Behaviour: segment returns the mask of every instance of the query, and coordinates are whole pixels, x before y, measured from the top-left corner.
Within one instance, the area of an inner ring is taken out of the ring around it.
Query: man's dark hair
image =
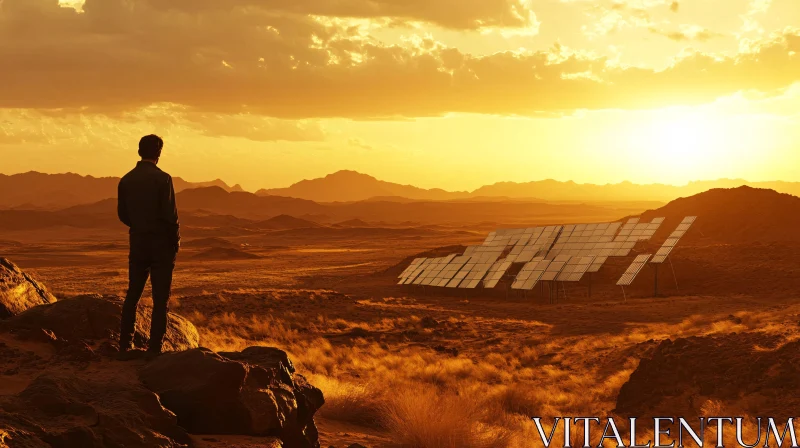
[[[142,137],[139,143],[139,154],[142,159],[148,159],[152,160],[157,159],[160,157],[163,146],[163,140],[158,136],[153,134]]]

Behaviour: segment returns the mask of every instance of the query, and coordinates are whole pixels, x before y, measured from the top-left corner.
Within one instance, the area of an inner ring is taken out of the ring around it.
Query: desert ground
[[[450,252],[468,244],[480,244],[487,234],[486,226],[418,228],[368,227],[322,231],[318,229],[268,231],[225,237],[187,231],[175,273],[171,310],[193,322],[200,332],[200,345],[218,351],[233,351],[257,344],[285,349],[299,371],[324,392],[326,403],[316,415],[322,447],[360,444],[369,447],[539,447],[538,435],[530,417],[622,415],[620,391],[644,358],[651,357],[663,341],[684,338],[731,359],[740,359],[742,350],[771,351],[800,339],[800,306],[796,270],[800,245],[790,241],[755,241],[746,238],[719,240],[698,224],[697,235],[682,242],[662,269],[660,297],[653,297],[653,274],[647,266],[624,296],[614,284],[631,260],[612,258],[593,279],[591,297],[587,281],[567,286],[556,304],[536,292],[522,296],[502,283],[494,290],[453,291],[396,285],[396,277],[414,255]],[[126,235],[114,230],[54,229],[4,231],[0,252],[44,284],[60,299],[88,293],[123,295],[127,286]],[[690,391],[699,380],[692,376],[684,386],[692,404],[665,408],[676,415],[757,415],[766,405],[750,396],[732,396],[723,391]],[[727,375],[701,359],[679,360],[718,379]],[[751,333],[756,342],[744,347],[725,339]],[[634,252],[650,252],[662,242],[654,237],[653,243],[641,243]],[[778,415],[790,415],[793,409],[778,405],[769,407]],[[669,400],[641,410],[642,414],[661,411]],[[687,366],[663,365],[657,370],[665,372]],[[652,400],[653,390],[641,395]]]

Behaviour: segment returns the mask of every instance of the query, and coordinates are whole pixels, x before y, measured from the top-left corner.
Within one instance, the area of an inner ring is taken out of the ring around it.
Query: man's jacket
[[[166,237],[168,242],[177,250],[180,243],[180,235],[178,213],[176,204],[174,188],[171,176],[160,169],[153,163],[141,161],[128,173],[120,180],[118,188],[118,214],[120,221],[130,227],[130,235],[141,236]]]

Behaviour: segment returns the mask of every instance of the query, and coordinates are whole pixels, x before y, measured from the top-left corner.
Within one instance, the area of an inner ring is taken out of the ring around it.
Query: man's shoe
[[[146,356],[146,352],[140,349],[125,349],[127,350],[122,350],[118,353],[117,358],[120,361],[129,361],[134,360],[141,359]]]

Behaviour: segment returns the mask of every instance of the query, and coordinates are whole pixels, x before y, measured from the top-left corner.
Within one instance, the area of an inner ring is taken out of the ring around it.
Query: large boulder
[[[19,314],[35,306],[56,302],[56,298],[48,291],[46,287],[32,278],[12,262],[6,258],[0,257],[0,319],[5,319]]]
[[[312,416],[324,401],[321,392],[315,396],[319,390],[309,385],[305,379],[288,371],[280,356],[270,358],[277,361],[259,365],[230,359],[207,349],[202,348],[193,350],[163,355],[144,366],[140,373],[142,383],[160,396],[163,404],[177,415],[179,424],[191,433],[202,434],[237,434],[257,436],[274,436],[280,438],[286,448],[319,448],[319,440]],[[248,354],[261,359],[268,359],[267,353],[275,354],[273,350],[249,350]]]
[[[102,296],[94,294],[65,299],[53,303],[32,308],[5,321],[3,325],[14,331],[41,334],[43,330],[52,334],[57,338],[71,342],[86,341],[118,340],[120,327],[123,299],[116,296]],[[197,348],[199,343],[199,335],[194,325],[183,317],[169,312],[168,325],[163,347],[164,351],[178,351]],[[152,308],[140,303],[137,313],[137,320],[134,337],[134,345],[142,347],[146,346],[149,338]]]
[[[192,442],[185,430],[178,426],[176,416],[162,406],[157,395],[145,388],[128,375],[90,380],[78,378],[73,375],[45,373],[37,378],[22,392],[0,403],[0,446],[21,447],[152,447],[174,448],[190,446]]]
[[[800,406],[800,395],[796,394],[800,386],[800,341],[788,341],[779,336],[760,333],[742,333],[717,336],[683,338],[664,341],[656,348],[651,357],[642,359],[628,381],[621,387],[614,412],[626,416],[646,417],[659,416],[698,416],[717,411],[703,408],[707,405],[723,406],[728,415],[767,415],[775,417],[793,417]]]
[[[313,417],[325,402],[322,391],[310,384],[304,376],[295,373],[295,368],[285,351],[273,347],[253,346],[245,349],[240,352],[225,352],[219,354],[231,359],[262,367],[267,370],[279,372],[283,381],[287,384],[292,384],[297,404],[297,420],[302,426],[300,430],[307,438],[316,439],[319,434]]]

